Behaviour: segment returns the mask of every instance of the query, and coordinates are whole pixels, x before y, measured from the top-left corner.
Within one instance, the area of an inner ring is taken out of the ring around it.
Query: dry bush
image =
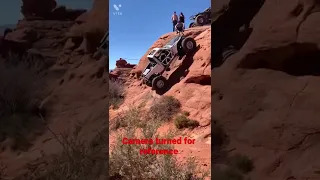
[[[220,124],[214,123],[212,127],[212,128],[211,132],[212,142],[214,142],[213,147],[221,147],[228,139],[227,140],[227,135],[225,133],[223,129]]]
[[[230,157],[229,158],[229,164],[233,167],[237,169],[243,173],[247,173],[253,170],[254,166],[253,163],[249,157],[245,155],[240,154],[236,154]]]
[[[55,155],[49,163],[49,165],[43,173],[36,173],[42,175],[38,175],[37,179],[50,180],[59,180],[63,179],[74,180],[78,180],[97,179],[102,178],[106,179],[107,176],[106,171],[108,163],[108,156],[107,158],[108,150],[108,134],[104,133],[99,133],[97,137],[95,137],[93,141],[89,142],[85,141],[80,138],[80,132],[82,125],[79,125],[72,134],[68,133],[63,134],[59,141],[63,147],[63,151],[61,154]]]
[[[123,84],[119,83],[121,82],[109,80],[109,107],[112,106],[115,108],[117,108],[123,103],[124,99],[124,92],[125,92]]]
[[[116,118],[110,121],[110,129],[112,130],[116,130],[120,128],[124,128],[129,126],[131,124],[129,123],[134,123],[134,126],[141,127],[145,126],[145,122],[140,108],[134,108],[119,114],[118,115]]]
[[[45,113],[39,111],[39,105],[45,94],[45,82],[34,70],[24,63],[19,63],[15,65],[9,65],[0,60],[0,136],[0,140],[4,141],[8,138],[12,140],[11,148],[15,150],[27,150],[34,138],[44,131],[44,122],[40,120],[39,113]]]
[[[222,169],[214,168],[212,174],[211,178],[215,180],[245,180],[245,178],[241,172],[240,172],[236,169],[228,167],[224,169]]]
[[[6,172],[6,167],[2,164],[0,162],[0,179],[5,179],[6,174],[5,170]]]
[[[174,115],[180,111],[181,104],[180,103],[178,100],[171,96],[162,96],[159,100],[155,101],[155,102],[150,108],[150,112],[149,112],[152,119],[156,119],[162,121],[167,121],[171,119]]]
[[[192,120],[188,118],[184,115],[181,115],[177,116],[174,122],[174,123],[176,127],[176,128],[181,129],[186,128],[190,128],[192,129],[199,126],[199,122],[194,120]]]
[[[195,174],[199,174],[195,163],[191,158],[187,163],[187,167],[182,165],[177,162],[175,155],[154,155],[150,154],[144,155],[140,155],[140,149],[145,149],[149,148],[154,149],[173,149],[173,146],[167,144],[161,145],[157,144],[139,145],[130,145],[122,144],[122,140],[124,137],[130,139],[144,139],[167,138],[173,138],[175,133],[171,131],[163,137],[156,132],[162,122],[154,119],[149,119],[147,123],[141,128],[137,127],[136,122],[140,120],[141,116],[138,116],[137,119],[130,117],[130,119],[126,120],[127,126],[123,128],[122,133],[118,135],[116,143],[112,146],[109,163],[109,172],[110,176],[109,179],[157,179],[161,180],[174,179],[184,180],[195,179],[204,179],[204,177],[196,177]],[[136,112],[136,110],[129,110],[132,112]],[[204,174],[205,177],[208,174]]]
[[[222,180],[249,180],[248,176],[247,178],[246,175],[246,174],[253,170],[254,166],[253,163],[247,156],[239,154],[236,154],[232,156],[227,158],[227,163],[225,168],[214,168],[213,172],[212,173],[212,177],[213,179]]]

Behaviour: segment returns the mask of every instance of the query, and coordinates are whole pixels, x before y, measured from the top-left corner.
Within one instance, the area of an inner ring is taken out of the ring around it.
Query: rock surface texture
[[[22,13],[26,17],[18,22],[16,28],[1,39],[2,54],[6,60],[11,61],[15,60],[20,61],[24,60],[30,64],[31,62],[39,65],[38,72],[47,82],[49,91],[38,109],[46,109],[47,113],[45,119],[48,123],[47,125],[51,130],[57,134],[72,130],[79,121],[85,124],[81,131],[85,137],[90,138],[95,137],[97,132],[101,130],[108,120],[108,108],[107,110],[108,98],[107,74],[106,67],[109,57],[97,56],[97,48],[101,39],[108,28],[108,8],[109,1],[101,0],[95,0],[93,3],[93,8],[87,12],[84,10],[70,10],[56,5],[56,1],[46,0],[23,0]],[[35,179],[35,173],[36,169],[41,168],[46,164],[49,157],[53,154],[58,154],[62,151],[60,143],[55,140],[51,131],[47,131],[43,134],[38,136],[29,149],[18,153],[5,148],[1,142],[0,160],[6,167],[6,174],[8,179]]]
[[[320,73],[320,37],[320,2],[316,0],[302,0],[296,1],[286,0],[282,1],[272,0],[265,0],[263,5],[253,17],[251,24],[252,31],[249,37],[237,53],[228,58],[221,66],[212,69],[212,117],[222,125],[230,139],[227,149],[232,149],[236,152],[248,155],[253,160],[255,167],[250,175],[252,179],[267,180],[320,179],[319,169],[320,165],[320,160],[318,159],[320,131],[319,117],[320,100],[317,95],[320,87],[318,82]],[[237,16],[241,17],[243,10],[239,4]],[[233,20],[224,22],[232,24]]]

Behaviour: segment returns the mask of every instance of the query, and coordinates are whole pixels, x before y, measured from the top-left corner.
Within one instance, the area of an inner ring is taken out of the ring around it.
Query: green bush
[[[183,115],[179,115],[181,116],[177,116],[174,122],[174,123],[176,127],[176,128],[180,129],[187,128],[194,128],[198,126],[199,126],[199,122],[194,120],[192,120]]]

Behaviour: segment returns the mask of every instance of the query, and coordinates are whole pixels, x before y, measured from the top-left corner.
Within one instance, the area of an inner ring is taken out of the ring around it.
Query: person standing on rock
[[[175,31],[175,27],[178,21],[178,15],[177,17],[176,12],[174,12],[171,19],[172,19],[173,27],[173,33]]]
[[[185,25],[185,17],[183,13],[181,11],[179,18],[179,22],[183,23],[183,30],[185,28],[184,23]]]

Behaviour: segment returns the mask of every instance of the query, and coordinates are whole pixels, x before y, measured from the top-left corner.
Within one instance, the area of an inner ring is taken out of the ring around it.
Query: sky
[[[185,26],[188,27],[191,22],[189,19],[190,16],[202,11],[211,6],[211,1],[209,0],[198,0],[199,1],[191,0],[163,0],[159,1],[153,0],[110,0],[109,11],[110,9],[109,24],[109,54],[109,69],[115,68],[115,61],[121,58],[125,59],[130,63],[137,64],[141,58],[155,41],[162,35],[172,31],[171,16],[175,10],[179,15],[181,11],[185,16]],[[117,8],[114,7],[115,4]]]
[[[22,18],[22,16],[20,12],[20,8],[22,4],[22,0],[0,0],[0,25],[15,24],[16,24],[18,20]],[[92,5],[93,0],[57,0],[58,5],[64,5],[69,8],[78,8],[89,9],[93,6]]]

